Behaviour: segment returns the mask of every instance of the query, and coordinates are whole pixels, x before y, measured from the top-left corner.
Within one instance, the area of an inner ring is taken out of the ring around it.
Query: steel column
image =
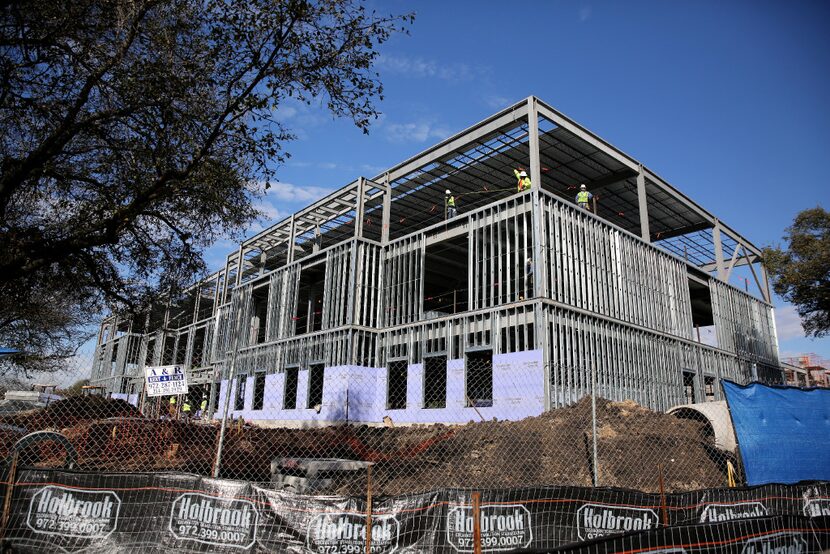
[[[645,183],[645,177],[642,165],[639,165],[639,169],[637,175],[637,194],[638,200],[641,237],[645,242],[650,242],[650,231],[648,211],[648,206]]]

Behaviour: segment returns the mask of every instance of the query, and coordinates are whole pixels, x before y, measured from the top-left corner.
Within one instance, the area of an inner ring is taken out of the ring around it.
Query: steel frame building
[[[370,179],[362,177],[243,242],[221,269],[176,298],[163,298],[145,318],[126,320],[111,316],[102,322],[91,381],[115,393],[140,394],[144,365],[184,364],[193,383],[217,383],[245,375],[283,375],[294,368],[350,366],[383,370],[395,361],[405,361],[409,370],[433,355],[456,361],[482,349],[496,356],[527,351],[538,352],[543,370],[540,394],[545,409],[571,403],[589,391],[592,370],[602,397],[633,400],[660,410],[688,401],[721,398],[717,378],[782,380],[768,279],[756,246],[642,164],[532,96]],[[748,266],[757,287],[757,297],[727,284],[735,266]],[[597,197],[595,214],[578,208],[572,200],[581,182]],[[458,200],[459,216],[446,220],[444,210],[444,189],[450,189]],[[527,168],[534,186],[518,194],[512,169]],[[714,329],[715,344],[701,344],[696,328]]]

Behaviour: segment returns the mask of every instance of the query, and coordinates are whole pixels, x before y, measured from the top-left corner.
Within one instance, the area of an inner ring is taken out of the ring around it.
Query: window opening
[[[489,407],[493,405],[493,381],[492,350],[466,352],[465,367],[466,405],[469,407]]]
[[[446,356],[436,356],[424,358],[424,408],[446,408],[447,379],[447,360]]]
[[[265,372],[260,372],[255,374],[254,379],[254,387],[253,410],[262,410],[264,406],[265,384]]]
[[[426,317],[435,317],[467,311],[468,285],[468,238],[465,234],[426,247],[424,266],[423,310]]]
[[[313,408],[318,405],[322,405],[323,401],[324,371],[324,364],[312,364],[309,369],[309,391],[307,408]]]
[[[266,323],[268,302],[269,286],[263,286],[252,291],[253,313],[250,324],[251,344],[260,344],[266,341]]]
[[[686,403],[693,404],[691,403],[696,403],[695,384],[695,374],[692,372],[683,371],[683,380],[684,396],[686,400]]]
[[[715,385],[716,379],[712,376],[704,376],[704,388],[705,398],[707,402],[715,401]]]
[[[322,330],[322,315],[323,293],[325,274],[325,263],[319,263],[312,266],[302,268],[298,291],[298,299],[295,316],[295,334],[297,335]]]
[[[285,388],[283,402],[283,409],[296,409],[297,405],[298,377],[298,367],[289,367],[285,369]]]
[[[408,365],[407,360],[398,360],[396,361],[390,361],[388,365],[387,394],[387,408],[391,410],[406,408],[407,392],[407,385]]]
[[[237,410],[244,410],[245,392],[247,379],[247,375],[242,375],[237,378],[237,389],[236,393],[234,409]]]
[[[692,320],[694,337],[698,342],[716,347],[717,343],[711,297],[709,286],[696,280],[697,279],[688,279],[690,296],[692,312]]]
[[[191,368],[197,368],[202,367],[205,335],[206,329],[203,327],[198,329],[194,333],[194,340],[191,357]]]

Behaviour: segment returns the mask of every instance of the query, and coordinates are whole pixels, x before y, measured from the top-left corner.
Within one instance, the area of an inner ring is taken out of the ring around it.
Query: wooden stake
[[[472,407],[480,418],[482,422],[486,420],[484,418],[483,416],[479,411],[475,405],[470,397],[465,392],[465,396],[468,404],[468,406]]]
[[[664,482],[663,471],[662,465],[658,463],[659,483],[661,509],[663,525],[667,527],[669,523],[668,521],[667,506],[666,502]]]
[[[366,554],[371,554],[371,545],[372,523],[372,490],[371,471],[372,467],[371,464],[367,466],[367,502],[366,525],[366,546],[365,550]]]
[[[0,523],[0,537],[5,537],[6,535],[8,523],[10,515],[10,511],[16,477],[19,453],[15,450],[12,455],[7,486],[5,497],[3,505],[2,520]]]
[[[481,536],[480,513],[481,492],[472,492],[472,505],[473,527],[473,550],[474,554],[482,554]]]

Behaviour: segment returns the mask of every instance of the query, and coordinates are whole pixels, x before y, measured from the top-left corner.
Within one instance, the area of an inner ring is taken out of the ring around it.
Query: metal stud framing
[[[571,403],[590,390],[590,367],[595,369],[600,395],[614,399],[630,398],[659,410],[683,401],[683,371],[693,371],[698,379],[712,377],[748,381],[752,365],[774,378],[778,364],[773,312],[761,279],[757,279],[766,303],[723,282],[736,263],[757,261],[757,248],[629,157],[532,97],[370,180],[363,177],[242,244],[221,270],[193,288],[192,322],[175,329],[164,327],[117,337],[115,318],[104,320],[93,369],[93,381],[113,383],[116,376],[164,361],[166,345],[184,353],[180,362],[197,371],[199,381],[310,364],[382,366],[395,359],[419,364],[426,355],[441,354],[457,360],[469,349],[491,349],[495,354],[542,348],[546,367],[546,397],[550,407]],[[428,272],[436,273],[428,252],[452,240],[453,255],[466,259],[467,276],[451,276],[465,285],[453,289],[452,309],[425,309]],[[695,343],[690,279],[709,287],[717,346]],[[588,213],[568,201],[575,178],[602,186],[606,199],[599,204],[614,217]],[[676,244],[659,241],[702,231],[712,229],[712,248],[702,244],[697,265],[680,256]],[[440,221],[444,187],[458,190],[464,212],[451,221]],[[535,186],[528,192],[514,193],[511,168],[527,167]],[[300,306],[301,283],[322,289],[318,310],[316,296]],[[628,207],[640,210],[636,221],[630,221],[621,210]],[[648,210],[655,210],[655,237]],[[705,270],[717,270],[717,276],[705,279]],[[560,164],[555,176],[545,165]],[[321,274],[322,284],[307,284]]]

